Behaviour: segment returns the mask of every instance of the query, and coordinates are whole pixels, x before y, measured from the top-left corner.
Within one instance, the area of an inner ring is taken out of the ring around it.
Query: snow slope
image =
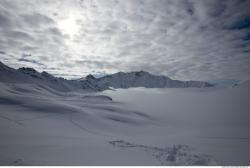
[[[250,97],[249,90],[243,89],[226,89],[218,90],[211,88],[191,89],[147,89],[143,88],[118,90],[101,92],[88,92],[84,91],[60,92],[56,90],[38,87],[34,84],[6,83],[0,83],[0,129],[1,133],[0,152],[0,165],[7,165],[249,165],[249,149],[250,145],[249,136],[249,105],[248,101]]]
[[[57,94],[57,92],[47,92],[47,90],[42,90],[30,84],[10,84],[1,83],[0,96],[0,128],[1,132],[0,155],[0,164],[3,165],[104,165],[114,165],[125,164],[132,165],[142,163],[146,159],[150,160],[147,164],[159,164],[149,156],[140,152],[136,152],[138,156],[135,158],[129,156],[128,152],[122,152],[110,145],[109,141],[117,139],[121,134],[128,134],[130,129],[138,128],[142,128],[152,122],[149,116],[136,111],[128,110],[118,103],[112,101],[110,97],[88,93],[70,92],[63,94]]]
[[[156,89],[142,88],[107,90],[103,92],[95,92],[99,89],[102,90],[92,75],[86,77],[87,83],[80,81],[56,78],[45,72],[41,73],[29,68],[13,69],[1,64],[0,71],[0,165],[249,165],[250,146],[249,117],[249,106],[250,93],[249,88],[232,88],[220,89],[211,87],[199,88],[166,88]],[[149,82],[147,77],[133,78],[129,77],[125,80],[133,86],[139,86],[142,81]],[[123,82],[117,83],[115,79],[113,87],[128,87]],[[136,80],[129,82],[130,79]]]
[[[178,165],[183,163],[176,159],[179,155],[179,151],[184,150],[186,155],[194,159],[186,164],[213,164],[214,162],[210,157],[201,155],[200,158],[195,158],[191,151],[185,147],[176,149],[172,145],[168,148],[156,149],[146,145],[142,140],[139,144],[139,149],[124,151],[117,148],[119,140],[128,140],[134,142],[133,137],[153,136],[148,131],[153,131],[157,130],[158,121],[152,116],[137,110],[129,109],[127,104],[120,102],[113,101],[109,96],[101,95],[99,93],[81,92],[61,92],[44,89],[33,84],[29,84],[11,83],[13,84],[0,83],[0,128],[1,132],[0,155],[0,164],[3,165],[162,165]],[[160,160],[151,154],[159,155]],[[141,151],[140,143],[144,145]]]

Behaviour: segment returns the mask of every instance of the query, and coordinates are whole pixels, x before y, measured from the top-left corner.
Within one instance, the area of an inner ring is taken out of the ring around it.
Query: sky
[[[109,74],[121,71],[125,72],[142,70],[159,75],[165,75],[174,79],[189,80],[234,79],[250,79],[250,0],[122,0],[6,0],[0,0],[0,61],[12,67],[17,68],[25,66],[34,68],[40,71],[46,71],[54,75],[69,78],[79,78],[90,74]]]

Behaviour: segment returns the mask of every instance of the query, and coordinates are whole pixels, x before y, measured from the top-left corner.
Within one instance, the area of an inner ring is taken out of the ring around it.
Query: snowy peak
[[[95,80],[96,79],[92,74],[88,74],[90,75],[87,75],[85,79],[88,80]]]
[[[118,88],[143,87],[148,88],[173,88],[196,87],[208,87],[213,86],[207,82],[197,81],[185,81],[173,80],[168,77],[164,76],[160,76],[154,75],[144,71],[128,72],[127,73],[123,72],[119,72],[114,74],[105,76],[100,78],[96,78],[91,74],[85,77],[78,80],[68,80],[61,78],[56,77],[44,71],[41,73],[32,68],[23,67],[16,70],[7,66],[0,62],[0,82],[17,83],[32,83],[41,86],[45,87],[49,87],[57,90],[64,91],[81,90],[83,89],[95,91],[101,91],[111,88],[109,87]]]
[[[0,71],[10,71],[12,68],[9,67],[4,64],[0,61]]]
[[[112,75],[108,75],[97,80],[98,84],[104,86],[116,88],[123,88],[136,87],[157,88],[169,88],[182,87],[180,88],[187,87],[208,87],[212,86],[212,85],[206,82],[200,81],[185,81],[173,80],[168,77],[164,76],[159,76],[151,74],[148,72],[143,71],[140,71],[136,72],[127,72],[129,73],[119,72]]]
[[[38,73],[35,69],[26,67],[21,67],[23,68],[19,68],[18,71],[29,74],[33,74]]]
[[[29,76],[30,77],[37,80],[51,81],[55,81],[54,82],[59,80],[62,78],[57,78],[45,71],[44,71],[41,73],[32,68],[24,67],[20,68],[16,71],[20,71],[19,72]]]
[[[55,77],[47,72],[45,71],[44,71],[40,74],[44,77],[50,79],[55,79]]]
[[[41,76],[41,74],[34,69],[33,68],[21,67],[23,68],[19,68],[18,71],[22,73],[26,74],[34,78],[37,78],[42,79]]]

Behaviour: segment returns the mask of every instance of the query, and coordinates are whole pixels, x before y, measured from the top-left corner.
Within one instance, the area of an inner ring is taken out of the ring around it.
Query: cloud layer
[[[127,71],[144,70],[156,74],[162,74],[177,79],[190,80],[205,80],[223,78],[245,79],[250,77],[250,0],[226,0],[222,1],[214,0],[201,1],[196,0],[72,0],[52,1],[54,0],[0,0],[0,58],[7,64],[16,67],[29,66],[65,77],[80,77],[90,73],[113,73],[119,71]]]

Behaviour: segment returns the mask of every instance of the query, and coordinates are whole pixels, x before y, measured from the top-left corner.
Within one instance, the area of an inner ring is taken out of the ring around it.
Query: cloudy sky
[[[163,74],[175,79],[190,80],[229,79],[241,79],[250,78],[250,0],[149,0],[33,0],[0,0],[0,59],[6,64],[16,68],[24,66],[32,67],[40,71],[44,70],[56,75],[70,78],[81,77],[91,73],[98,74],[125,71],[145,70],[155,74]]]

